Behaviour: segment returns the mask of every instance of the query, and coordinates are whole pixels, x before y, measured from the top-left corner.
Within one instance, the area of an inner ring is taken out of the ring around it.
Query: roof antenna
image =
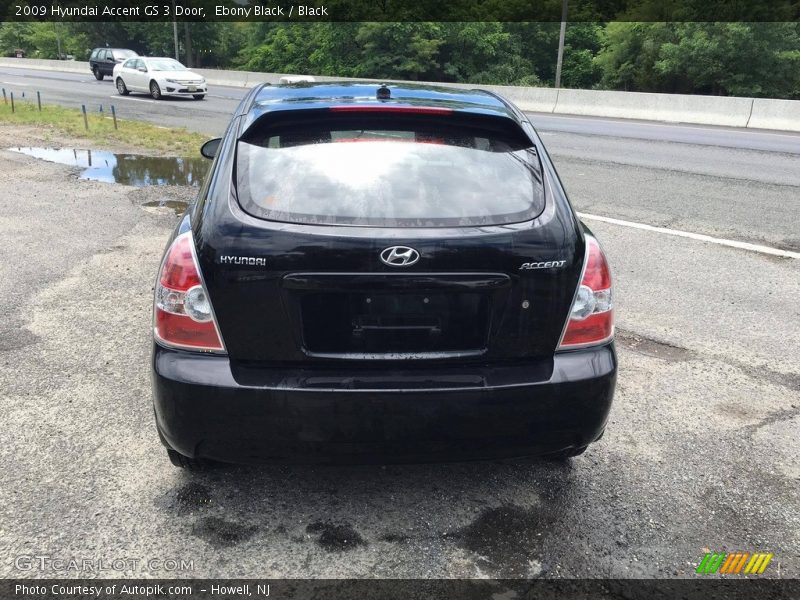
[[[386,84],[381,84],[377,91],[376,96],[378,100],[387,100],[391,98],[391,92],[389,88]]]

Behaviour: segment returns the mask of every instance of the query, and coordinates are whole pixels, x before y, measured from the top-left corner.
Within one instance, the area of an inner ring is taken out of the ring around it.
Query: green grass
[[[197,156],[201,145],[209,137],[180,128],[162,128],[145,122],[124,120],[117,118],[118,129],[115,131],[109,105],[104,106],[104,113],[92,112],[88,114],[88,131],[85,127],[82,110],[44,104],[40,113],[36,101],[31,102],[27,99],[21,102],[15,98],[15,112],[12,113],[10,99],[7,104],[0,103],[0,122],[41,128],[45,141],[56,140],[60,134],[93,142],[99,142],[105,145],[123,144],[151,151],[180,156]]]

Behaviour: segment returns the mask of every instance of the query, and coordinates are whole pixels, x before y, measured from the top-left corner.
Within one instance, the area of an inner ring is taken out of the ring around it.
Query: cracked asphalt
[[[174,211],[145,204],[190,201],[195,191],[183,188],[135,188],[78,180],[72,169],[0,150],[0,412],[0,577],[364,577],[368,578],[691,577],[705,551],[773,551],[766,578],[800,577],[800,462],[800,262],[597,222],[588,222],[604,245],[615,273],[620,368],[616,398],[606,436],[583,456],[561,464],[531,459],[435,465],[228,467],[192,475],[171,467],[154,430],[149,381],[150,323],[153,281],[165,240],[178,219]],[[544,137],[577,208],[585,212],[796,248],[800,206],[797,155],[558,132]],[[128,560],[127,567],[92,573],[26,566],[18,557],[45,555],[53,559]],[[0,127],[0,148],[41,142],[41,131]],[[168,570],[164,563],[172,559],[191,562],[191,568]]]

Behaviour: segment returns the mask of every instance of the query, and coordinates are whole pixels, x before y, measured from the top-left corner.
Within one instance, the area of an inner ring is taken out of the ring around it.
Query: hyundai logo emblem
[[[384,249],[380,254],[380,259],[384,264],[395,267],[404,266],[409,266],[415,264],[420,258],[419,252],[412,248],[403,246],[393,246]]]

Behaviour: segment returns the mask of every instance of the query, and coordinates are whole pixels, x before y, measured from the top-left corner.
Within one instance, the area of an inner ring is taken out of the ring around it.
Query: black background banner
[[[155,598],[169,600],[209,600],[213,598],[235,600],[240,598],[280,600],[425,600],[436,599],[479,600],[491,598],[513,598],[519,600],[596,600],[626,599],[669,600],[795,600],[800,597],[800,580],[744,578],[720,578],[716,576],[700,576],[690,579],[657,580],[641,579],[611,580],[594,579],[560,580],[307,580],[300,579],[280,580],[125,580],[121,579],[3,580],[0,584],[0,596],[3,600],[18,599],[41,600],[136,600]]]
[[[340,22],[355,21],[447,21],[552,22],[561,20],[562,0],[254,0],[0,0],[0,21],[61,21],[65,20],[161,22],[168,21],[291,21],[303,22],[324,21]],[[800,3],[796,0],[569,0],[569,22],[646,21],[760,21],[783,22],[800,20]]]

